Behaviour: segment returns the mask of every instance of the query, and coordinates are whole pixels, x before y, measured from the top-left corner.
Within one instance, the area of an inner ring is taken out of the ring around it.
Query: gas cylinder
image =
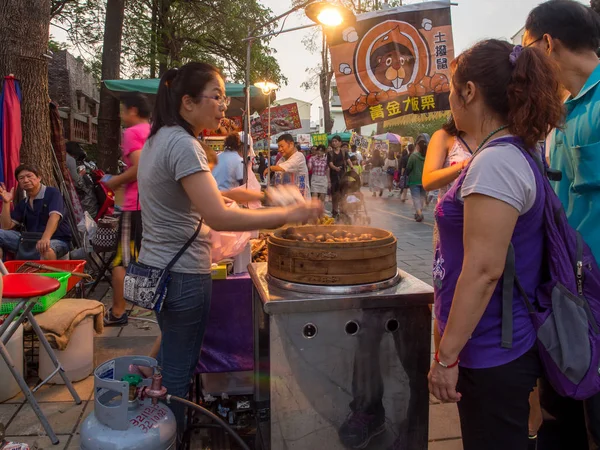
[[[149,367],[156,371],[157,363],[155,359],[143,356],[129,356],[112,359],[98,366],[94,372],[94,411],[83,422],[81,428],[81,450],[174,450],[176,445],[176,420],[170,409],[164,404],[148,398],[139,398],[140,387],[151,386],[152,378],[145,378],[131,371],[132,366]]]

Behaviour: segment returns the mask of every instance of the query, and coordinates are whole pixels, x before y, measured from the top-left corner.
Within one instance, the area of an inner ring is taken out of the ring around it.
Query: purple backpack
[[[533,159],[543,175],[545,196],[544,211],[544,228],[545,232],[543,282],[537,288],[535,302],[528,299],[515,272],[514,249],[510,246],[507,257],[503,282],[503,310],[502,333],[504,347],[512,345],[512,310],[513,286],[517,288],[524,299],[537,334],[539,352],[547,379],[559,395],[582,400],[600,392],[600,331],[598,325],[600,321],[600,270],[592,252],[579,233],[569,225],[563,206],[546,177],[546,169],[542,161],[525,150],[520,140],[510,139],[510,143],[520,148],[529,160]]]

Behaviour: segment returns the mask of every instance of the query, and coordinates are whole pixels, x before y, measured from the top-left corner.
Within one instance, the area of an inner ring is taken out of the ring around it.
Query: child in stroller
[[[342,198],[340,206],[340,214],[339,221],[344,224],[351,225],[367,225],[371,222],[367,212],[366,206],[363,195],[361,191],[362,182],[360,176],[354,168],[350,168],[342,177],[341,182],[341,190]]]

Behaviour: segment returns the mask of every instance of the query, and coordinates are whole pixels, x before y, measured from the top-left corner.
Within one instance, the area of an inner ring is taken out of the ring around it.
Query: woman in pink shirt
[[[145,96],[138,93],[131,93],[121,96],[121,121],[126,128],[123,134],[121,146],[123,160],[127,166],[127,170],[123,173],[108,180],[105,185],[114,190],[124,186],[124,198],[120,226],[120,240],[112,271],[113,305],[108,310],[104,319],[104,326],[124,325],[128,324],[128,317],[125,311],[126,305],[123,295],[123,286],[126,269],[132,258],[136,260],[141,247],[142,235],[142,227],[141,212],[139,207],[137,175],[138,163],[141,151],[150,133],[150,107]]]

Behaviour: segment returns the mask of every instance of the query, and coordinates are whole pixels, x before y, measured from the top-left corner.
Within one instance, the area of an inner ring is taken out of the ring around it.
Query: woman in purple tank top
[[[516,271],[526,294],[533,298],[542,276],[543,224],[544,193],[541,174],[534,160],[538,140],[562,119],[562,108],[555,71],[536,48],[514,47],[505,41],[488,40],[476,45],[453,60],[450,104],[457,128],[473,138],[478,145],[473,157],[450,189],[440,200],[436,208],[436,221],[440,231],[433,266],[437,326],[442,338],[429,375],[430,392],[443,402],[458,402],[464,450],[526,450],[528,446],[529,395],[542,373],[535,346],[535,333],[519,291],[513,294],[512,318],[502,320],[502,278],[509,245],[514,247]]]

